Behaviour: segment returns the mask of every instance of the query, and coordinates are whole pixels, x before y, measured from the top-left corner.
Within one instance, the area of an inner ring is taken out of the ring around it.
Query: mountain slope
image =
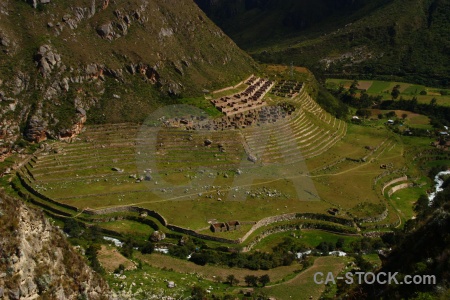
[[[28,140],[38,141],[49,137],[69,137],[82,126],[72,127],[76,122],[80,125],[86,120],[93,122],[118,122],[143,120],[153,109],[181,96],[201,95],[203,89],[211,89],[241,80],[256,69],[256,64],[210,21],[200,9],[190,0],[145,1],[141,0],[119,1],[80,0],[68,1],[49,1],[45,0],[19,1],[6,0],[0,2],[0,138],[6,141],[1,147],[6,148],[24,132]]]
[[[241,47],[247,50],[255,57],[263,62],[294,63],[298,65],[305,65],[317,72],[338,75],[356,74],[369,77],[396,76],[406,80],[444,86],[448,86],[450,81],[450,40],[450,0],[383,0],[367,1],[363,0],[343,1],[320,0],[313,1],[241,0],[228,1],[220,0],[195,0]]]
[[[2,190],[0,193],[0,299],[111,299],[112,294],[104,280],[87,266],[85,260],[68,243],[60,231],[49,223],[42,213],[27,207],[22,202],[5,195]]]

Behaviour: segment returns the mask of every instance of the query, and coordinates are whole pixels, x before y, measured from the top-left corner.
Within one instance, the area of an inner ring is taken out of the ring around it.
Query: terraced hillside
[[[325,216],[333,209],[348,220],[358,220],[363,228],[376,226],[364,223],[375,216],[378,224],[398,226],[400,217],[380,193],[383,183],[405,174],[403,170],[402,145],[383,128],[367,128],[348,124],[329,115],[311,98],[303,87],[294,98],[266,95],[267,109],[279,103],[281,111],[288,108],[291,113],[280,114],[275,110],[271,114],[254,113],[262,119],[250,126],[239,126],[220,129],[207,124],[222,121],[210,120],[198,109],[185,111],[182,118],[176,118],[178,106],[157,112],[142,124],[122,124],[89,126],[81,135],[70,143],[57,142],[44,144],[20,172],[21,183],[16,183],[32,202],[56,215],[91,220],[93,215],[107,223],[105,228],[117,228],[112,222],[119,215],[126,215],[133,223],[142,211],[152,217],[150,223],[176,230],[195,230],[189,234],[201,234],[233,240],[255,236],[250,234],[262,224],[292,220],[297,213]],[[208,229],[211,223],[236,221],[241,223],[240,229],[232,232],[213,233]],[[196,128],[192,123],[197,118],[204,124]],[[379,164],[389,165],[389,170],[380,169]],[[198,130],[186,130],[188,126]],[[272,117],[283,115],[278,119]]]
[[[323,110],[308,94],[303,87],[298,95],[292,99],[291,103],[299,107],[296,112],[288,119],[258,128],[251,127],[242,131],[250,152],[254,155],[262,159],[263,162],[273,162],[292,163],[310,158],[321,154],[330,148],[346,134],[346,123],[341,120],[335,118]]]

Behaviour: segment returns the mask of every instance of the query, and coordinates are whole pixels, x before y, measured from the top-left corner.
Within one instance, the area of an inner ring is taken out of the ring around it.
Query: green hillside
[[[86,111],[88,123],[110,122],[141,121],[156,108],[167,103],[176,103],[178,98],[203,95],[203,91],[239,82],[258,68],[250,57],[236,46],[192,1],[88,1],[83,0],[67,1],[39,1],[1,1],[0,6],[0,125],[0,136],[8,143],[0,148],[8,147],[23,134],[30,140],[37,140],[45,137],[56,137],[73,131],[72,127]]]
[[[431,85],[448,86],[450,65],[448,53],[450,49],[449,39],[450,33],[450,0],[424,0],[330,1],[326,0],[316,1],[278,1],[274,0],[258,1],[196,1],[237,43],[260,61],[290,64],[292,60],[297,65],[306,65],[318,74],[326,75],[330,74],[349,77],[357,75],[359,79],[370,78],[411,81]]]

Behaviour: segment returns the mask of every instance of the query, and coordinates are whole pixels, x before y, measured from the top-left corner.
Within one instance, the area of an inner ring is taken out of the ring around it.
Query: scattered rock
[[[248,160],[254,163],[258,162],[257,161],[257,157],[255,156],[250,154],[249,156],[248,154]]]
[[[113,31],[113,27],[111,22],[104,24],[98,27],[97,29],[97,33],[103,38],[109,39],[112,38]]]
[[[42,45],[39,49],[36,55],[36,62],[39,70],[41,74],[45,77],[47,77],[52,71],[55,67],[60,65],[61,60],[61,56],[48,45]]]

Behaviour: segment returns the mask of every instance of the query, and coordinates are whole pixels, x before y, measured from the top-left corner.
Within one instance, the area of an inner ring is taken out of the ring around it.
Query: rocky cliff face
[[[59,229],[51,225],[41,212],[36,211],[27,207],[18,200],[6,196],[0,191],[0,299],[110,299],[110,292],[107,285],[100,276],[95,273],[88,267],[83,259],[67,242]]]
[[[66,136],[68,131],[74,132],[74,124],[80,124],[83,119],[95,122],[110,122],[139,121],[157,107],[180,96],[200,96],[203,89],[211,89],[238,81],[254,71],[256,64],[210,21],[192,0],[133,0],[127,1],[89,0],[58,1],[46,0],[3,0],[0,5],[0,152],[11,150],[15,141],[23,134],[28,140],[35,141]],[[84,111],[84,115],[79,113],[80,109]]]

